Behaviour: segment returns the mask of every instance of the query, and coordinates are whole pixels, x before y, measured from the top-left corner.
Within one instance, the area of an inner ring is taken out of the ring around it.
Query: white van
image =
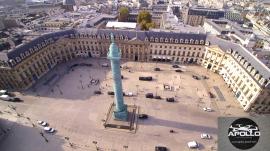
[[[5,101],[9,101],[13,99],[9,96],[7,95],[1,95],[0,98],[1,99]]]
[[[6,95],[7,94],[7,90],[0,90],[0,95]]]

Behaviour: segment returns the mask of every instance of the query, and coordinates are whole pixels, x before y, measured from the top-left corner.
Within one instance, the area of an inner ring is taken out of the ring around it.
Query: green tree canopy
[[[150,23],[151,21],[151,14],[147,11],[143,11],[139,12],[137,19],[137,22],[140,23],[143,21],[147,22],[145,23]]]
[[[120,22],[124,22],[128,20],[129,13],[129,9],[126,7],[121,7],[119,10],[119,14],[118,19]]]
[[[149,30],[149,28],[153,28],[155,27],[155,23],[153,23],[151,17],[152,17],[150,13],[147,11],[143,11],[139,12],[137,19],[137,22],[140,24],[141,30]]]

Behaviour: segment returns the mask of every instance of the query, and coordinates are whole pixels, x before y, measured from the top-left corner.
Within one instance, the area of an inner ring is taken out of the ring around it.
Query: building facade
[[[0,89],[9,89],[22,90],[30,87],[39,80],[42,76],[48,72],[58,64],[80,57],[91,57],[106,58],[110,42],[110,33],[114,34],[116,43],[121,51],[121,55],[122,60],[149,62],[153,61],[179,63],[192,63],[200,65],[222,76],[225,82],[231,89],[237,99],[245,111],[252,110],[265,113],[270,111],[270,69],[260,62],[256,57],[243,47],[230,41],[220,39],[215,36],[209,36],[204,33],[189,33],[166,31],[157,31],[153,30],[149,31],[120,30],[102,29],[95,29],[79,30],[72,29],[43,35],[27,43],[5,53],[0,53]]]
[[[6,54],[0,54],[3,56],[0,65],[0,89],[27,89],[45,74],[53,68],[57,63],[65,62],[78,57],[106,57],[110,42],[110,33],[114,33],[116,41],[122,52],[122,57],[124,60],[141,61],[170,61],[182,63],[193,63],[200,64],[204,54],[204,49],[206,34],[199,34],[157,31],[143,31],[119,30],[97,29],[90,29],[88,30],[69,30],[47,34],[37,38],[28,43],[21,46],[10,51]]]
[[[263,64],[253,55],[251,53],[241,46],[227,42],[224,40],[219,40],[219,42],[215,43],[217,45],[210,45],[206,46],[206,50],[202,65],[206,68],[221,75],[227,85],[233,92],[237,100],[245,111],[254,111],[264,113],[270,113],[270,100],[269,96],[270,84],[269,80],[270,74],[270,70]]]

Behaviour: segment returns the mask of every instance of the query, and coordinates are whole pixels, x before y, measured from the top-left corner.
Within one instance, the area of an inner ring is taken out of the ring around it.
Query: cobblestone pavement
[[[110,68],[101,67],[102,63],[108,62],[107,60],[99,59],[87,59],[83,60],[78,60],[57,66],[54,70],[45,75],[35,86],[22,94],[15,93],[25,101],[21,103],[1,102],[0,107],[1,112],[0,117],[0,124],[5,125],[5,130],[8,126],[11,130],[0,142],[0,151],[77,151],[96,150],[96,146],[102,150],[111,151],[115,150],[120,151],[153,151],[156,145],[167,146],[171,151],[182,150],[189,150],[187,146],[187,141],[196,140],[201,144],[200,150],[209,150],[216,147],[217,133],[217,118],[220,116],[245,116],[246,114],[240,107],[234,97],[224,84],[224,81],[216,74],[210,72],[199,66],[182,66],[183,73],[176,73],[170,64],[130,62],[123,62],[122,67],[128,66],[129,69],[122,68],[123,82],[123,86],[124,92],[132,92],[138,94],[134,97],[125,97],[125,102],[132,105],[134,104],[140,107],[140,113],[144,113],[149,115],[149,120],[138,120],[138,128],[135,134],[125,130],[105,129],[102,125],[109,107],[113,100],[112,96],[107,95],[107,91],[112,91],[112,80]],[[38,120],[43,120],[48,122],[50,126],[58,130],[54,135],[46,134],[36,122]],[[227,101],[219,101],[215,99],[210,99],[207,92],[215,93],[212,86],[218,86]],[[77,67],[72,71],[68,71],[70,66],[76,63],[92,63],[93,67]],[[145,94],[150,92],[159,95],[163,98],[162,100],[146,99]],[[196,80],[192,78],[192,74],[203,75],[210,77],[208,80]],[[208,133],[214,137],[210,140],[204,140],[200,139],[200,134],[204,132]],[[139,76],[151,76],[155,79],[150,82],[137,80]],[[174,91],[165,91],[162,84],[167,84],[174,87]],[[165,97],[175,97],[177,102],[171,103],[165,101]],[[210,107],[214,109],[214,112],[207,112],[203,111],[202,107]],[[101,90],[103,95],[93,95],[94,90]],[[90,84],[92,79],[101,81],[98,85]],[[52,80],[45,85],[43,84],[55,74],[57,78]],[[160,67],[162,71],[152,71],[155,66]],[[16,110],[10,109],[7,105],[12,105],[16,106]],[[168,133],[172,128],[176,133]],[[44,133],[44,138],[40,133]]]

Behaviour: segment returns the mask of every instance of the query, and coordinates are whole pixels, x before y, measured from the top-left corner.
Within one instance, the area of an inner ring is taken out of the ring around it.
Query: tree
[[[147,22],[145,23],[150,23],[151,21],[151,16],[149,12],[147,11],[142,11],[140,12],[139,13],[137,18],[137,22],[140,23],[143,21]]]
[[[155,27],[155,23],[152,22],[151,15],[148,11],[142,11],[138,14],[137,21],[140,25],[142,31],[143,30],[149,30],[149,28],[153,28]]]
[[[120,22],[124,22],[128,20],[129,12],[128,8],[126,7],[121,7],[119,10],[119,14],[118,19]]]

